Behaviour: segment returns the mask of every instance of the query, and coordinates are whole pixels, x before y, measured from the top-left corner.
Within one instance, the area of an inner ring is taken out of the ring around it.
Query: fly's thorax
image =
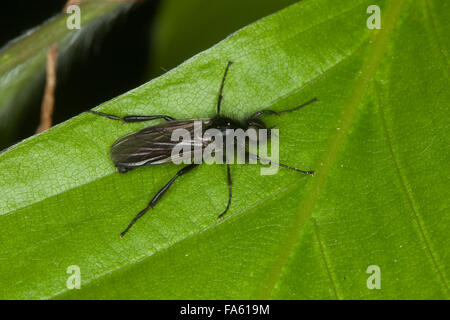
[[[245,128],[245,125],[241,122],[232,118],[223,116],[215,116],[215,117],[211,119],[210,126],[211,128],[215,128],[219,130],[225,134],[226,129],[232,129]]]
[[[261,119],[255,118],[249,118],[241,121],[228,117],[219,115],[210,119],[209,123],[204,128],[204,132],[208,137],[208,132],[214,132],[210,135],[215,137],[211,138],[217,141],[219,131],[222,139],[224,148],[231,145],[245,145],[247,146],[252,143],[257,144],[261,136],[261,130],[268,130],[265,124]],[[261,142],[265,143],[268,140],[263,138]]]

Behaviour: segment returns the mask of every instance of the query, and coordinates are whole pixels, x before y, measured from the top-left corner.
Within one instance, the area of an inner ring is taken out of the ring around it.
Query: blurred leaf
[[[277,124],[280,129],[280,161],[301,168],[317,170],[316,176],[311,177],[284,170],[273,176],[261,176],[256,165],[232,165],[233,201],[230,211],[222,222],[216,221],[227,200],[226,173],[224,166],[203,165],[177,181],[161,202],[122,239],[117,236],[155,192],[180,169],[175,164],[142,168],[123,174],[116,173],[109,157],[109,147],[118,137],[150,124],[127,125],[90,114],[83,114],[14,147],[1,155],[0,250],[0,298],[214,298],[337,299],[448,298],[449,254],[449,133],[449,3],[437,0],[357,1],[310,0],[295,4],[244,29],[165,75],[102,105],[99,110],[116,114],[169,114],[179,119],[214,115],[218,89],[226,61],[233,60],[225,88],[223,110],[237,117],[265,108],[280,110],[298,105],[316,96],[321,101],[289,116],[265,118],[269,125]],[[367,7],[375,3],[381,7],[382,30],[370,30],[366,27]],[[67,290],[67,269],[70,265],[80,266],[82,282],[81,290]],[[369,290],[367,267],[377,265],[381,270],[381,290]]]
[[[71,55],[79,55],[80,51],[73,50],[80,41],[89,42],[91,47],[94,33],[101,26],[108,23],[111,18],[117,14],[117,8],[125,9],[131,7],[130,3],[121,3],[117,1],[91,0],[80,3],[81,29],[70,30],[67,26],[67,20],[74,14],[63,12],[50,19],[41,26],[31,30],[23,36],[11,42],[0,50],[0,149],[4,148],[24,136],[24,122],[29,117],[29,113],[33,107],[37,105],[34,101],[40,101],[44,90],[45,76],[46,52],[53,43],[59,43],[59,65]]]
[[[248,0],[244,1],[238,0],[192,0],[188,1],[166,0],[161,3],[160,12],[154,24],[153,39],[153,48],[149,73],[153,77],[164,73],[163,69],[172,69],[190,57],[210,47],[228,35],[260,18],[268,15],[298,1],[299,0]]]

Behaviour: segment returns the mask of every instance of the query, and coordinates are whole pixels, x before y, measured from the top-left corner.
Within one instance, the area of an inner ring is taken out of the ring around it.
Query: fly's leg
[[[225,82],[226,77],[228,72],[228,70],[232,63],[231,61],[228,61],[224,74],[222,80],[219,92],[217,106],[217,115],[221,114],[220,113],[220,110],[221,104],[223,97],[223,90]]]
[[[166,192],[169,188],[175,181],[177,178],[188,172],[198,165],[194,163],[186,166],[177,172],[175,176],[163,187],[159,190],[146,207],[136,215],[136,217],[132,220],[128,226],[119,236],[123,237],[135,223],[138,219],[142,217],[149,209],[153,208]]]
[[[122,117],[92,110],[88,110],[88,112],[101,116],[105,117],[109,119],[122,121],[126,123],[141,122],[154,120],[159,119],[163,119],[167,121],[172,121],[176,120],[172,117],[165,115],[152,115],[148,116],[134,115],[130,115]]]
[[[290,113],[297,110],[310,104],[318,101],[318,99],[316,98],[314,98],[309,101],[301,105],[294,108],[280,111],[266,110],[264,110],[258,111],[251,115],[249,119],[253,119],[258,118],[264,114],[275,115],[279,116],[279,115],[287,113]]]
[[[268,159],[262,158],[257,155],[247,152],[246,151],[246,155],[250,158],[256,159],[265,164],[274,164],[284,168],[299,172],[304,174],[308,174],[314,176],[315,172],[313,171],[307,171],[303,170],[293,167],[279,163],[274,162]]]
[[[231,177],[230,166],[228,162],[227,165],[227,180],[229,192],[228,203],[226,208],[218,217],[218,219],[221,219],[226,214],[230,207],[232,198],[232,181]]]

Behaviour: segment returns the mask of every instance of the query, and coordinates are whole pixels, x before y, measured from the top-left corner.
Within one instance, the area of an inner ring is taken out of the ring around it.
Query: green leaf
[[[46,58],[47,50],[56,42],[59,46],[59,66],[64,66],[74,55],[78,55],[87,47],[91,46],[95,37],[95,32],[104,27],[122,10],[130,8],[131,4],[112,1],[98,0],[93,0],[80,3],[80,23],[81,29],[69,29],[66,21],[73,22],[74,13],[70,10],[70,14],[62,12],[44,23],[40,26],[28,31],[24,36],[14,40],[0,50],[0,149],[5,148],[22,137],[26,133],[24,129],[24,122],[28,121],[30,112],[39,103],[44,91]]]
[[[83,114],[9,149],[0,156],[0,228],[0,298],[126,298],[243,299],[263,298],[286,299],[388,299],[449,298],[449,187],[449,57],[450,4],[436,0],[360,1],[306,0],[291,6],[248,27],[161,77],[103,104],[99,110],[120,115],[133,114],[168,114],[178,118],[213,116],[222,73],[228,60],[234,61],[225,85],[223,109],[237,117],[265,108],[280,110],[296,106],[316,96],[321,101],[290,115],[265,118],[269,125],[277,124],[280,131],[280,161],[299,168],[316,169],[316,176],[312,177],[281,169],[275,176],[260,176],[260,165],[232,165],[233,203],[224,221],[216,221],[227,200],[226,171],[223,165],[202,165],[176,182],[154,209],[140,220],[122,240],[118,235],[155,192],[180,169],[175,164],[146,167],[123,174],[116,173],[109,157],[109,147],[118,137],[150,124],[127,125],[90,114]],[[381,8],[381,31],[366,28],[367,7],[373,3]],[[81,272],[81,290],[67,290],[67,267],[77,265]],[[381,289],[368,289],[368,266],[377,265],[381,273]]]

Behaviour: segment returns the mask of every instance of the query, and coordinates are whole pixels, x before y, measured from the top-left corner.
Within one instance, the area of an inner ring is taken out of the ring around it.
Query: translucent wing
[[[111,146],[111,159],[120,172],[125,172],[137,167],[151,165],[173,162],[175,158],[178,160],[193,159],[193,152],[196,144],[203,148],[210,142],[202,140],[202,137],[194,137],[194,121],[202,121],[203,132],[210,123],[210,119],[207,118],[203,119],[195,119],[179,120],[166,122],[137,131],[120,138]],[[172,157],[172,150],[180,141],[172,141],[172,133],[177,129],[186,129],[190,134],[191,139],[187,140],[183,138],[182,142],[189,145],[187,149],[192,151],[181,153]]]

